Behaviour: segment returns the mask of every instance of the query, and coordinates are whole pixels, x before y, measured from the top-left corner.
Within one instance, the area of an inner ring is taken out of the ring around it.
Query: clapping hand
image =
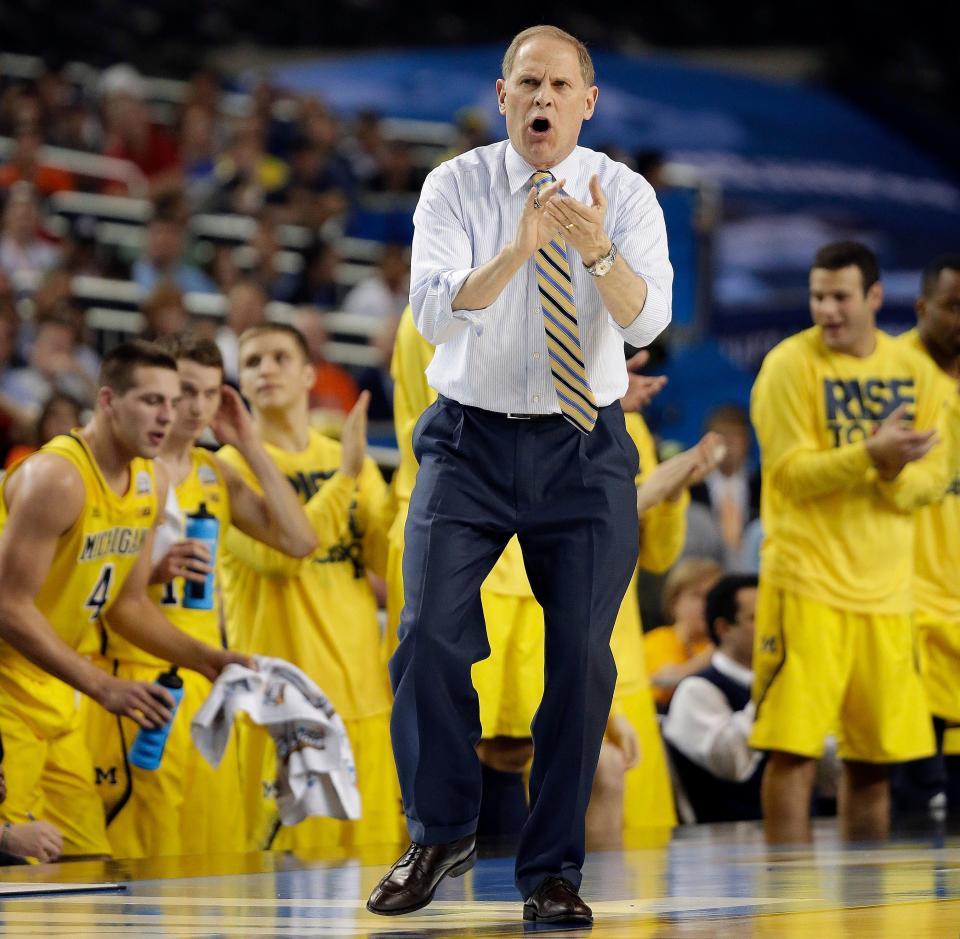
[[[528,193],[521,215],[514,244],[518,251],[526,258],[531,256],[540,248],[548,244],[555,236],[555,227],[546,214],[546,209],[557,197],[566,180],[556,180],[539,189],[533,185]]]
[[[567,195],[558,196],[545,206],[544,213],[555,235],[561,237],[579,253],[584,264],[590,265],[609,252],[611,240],[603,228],[607,207],[607,200],[600,185],[598,175],[593,175],[589,182],[591,205],[586,205]]]
[[[667,378],[663,376],[646,376],[639,373],[649,360],[649,353],[645,350],[641,350],[626,362],[628,377],[628,390],[620,400],[624,412],[640,412],[660,392],[667,382]]]

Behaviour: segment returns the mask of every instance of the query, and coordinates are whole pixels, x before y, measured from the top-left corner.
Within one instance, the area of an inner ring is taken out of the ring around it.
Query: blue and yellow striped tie
[[[589,433],[596,423],[598,410],[587,374],[581,344],[571,276],[565,241],[558,236],[536,253],[536,277],[551,370],[562,415],[583,433]],[[539,188],[555,180],[552,173],[539,171],[533,174],[532,181]]]

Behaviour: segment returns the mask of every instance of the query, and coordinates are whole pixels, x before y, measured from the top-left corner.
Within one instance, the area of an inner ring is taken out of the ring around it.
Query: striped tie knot
[[[595,425],[598,411],[587,373],[580,337],[574,293],[565,240],[558,236],[536,252],[536,277],[545,333],[547,353],[559,406],[564,417],[583,433],[589,433]],[[538,170],[531,177],[533,184],[539,188],[554,180],[553,173]]]

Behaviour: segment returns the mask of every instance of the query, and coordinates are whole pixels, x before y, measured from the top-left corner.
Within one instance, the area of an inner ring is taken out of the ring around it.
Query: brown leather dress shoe
[[[571,882],[563,878],[552,876],[544,879],[529,898],[525,902],[523,908],[523,920],[539,922],[589,925],[593,923],[592,911],[581,899]]]
[[[416,911],[430,903],[439,884],[445,876],[459,877],[475,865],[477,857],[474,834],[450,843],[434,845],[422,845],[414,842],[374,889],[367,902],[367,910],[382,915],[398,915]]]

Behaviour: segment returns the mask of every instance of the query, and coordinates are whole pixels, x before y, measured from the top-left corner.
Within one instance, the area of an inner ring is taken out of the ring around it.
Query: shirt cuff
[[[647,295],[643,306],[633,321],[625,327],[618,324],[611,315],[610,322],[628,344],[636,348],[643,348],[650,345],[670,323],[671,313],[668,301],[664,294],[654,287],[648,279],[644,278],[647,285]]]

